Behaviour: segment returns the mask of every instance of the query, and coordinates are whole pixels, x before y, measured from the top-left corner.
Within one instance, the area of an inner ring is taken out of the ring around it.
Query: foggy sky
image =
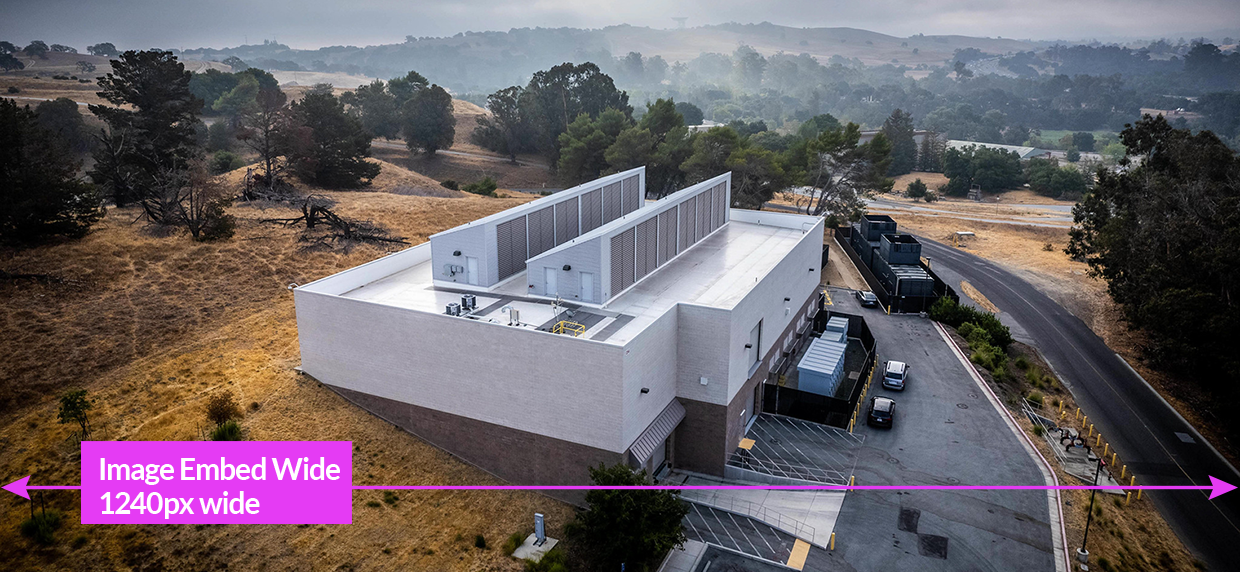
[[[815,27],[855,27],[898,36],[922,33],[1036,39],[1124,39],[1234,34],[1240,29],[1240,0],[663,0],[296,0],[203,0],[195,2],[176,0],[0,0],[0,38],[21,45],[33,39],[71,45],[84,51],[85,45],[108,40],[122,49],[224,47],[273,39],[299,49],[336,45],[369,45],[402,42],[405,36],[449,36],[462,31],[506,30],[524,27],[575,27],[596,28],[623,23],[658,28],[673,28],[672,16],[687,16],[689,26],[730,22],[755,23],[766,21],[781,25]]]

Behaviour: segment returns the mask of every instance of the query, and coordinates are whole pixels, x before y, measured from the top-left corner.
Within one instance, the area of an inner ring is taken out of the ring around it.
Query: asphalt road
[[[1021,328],[1071,390],[1076,399],[1136,478],[1139,485],[1210,485],[1208,475],[1240,485],[1240,475],[1224,458],[1084,323],[1028,283],[997,265],[969,253],[920,237],[924,256],[930,256],[934,270],[966,279]],[[1157,491],[1149,496],[1185,544],[1214,571],[1240,570],[1240,494],[1228,494],[1210,502],[1205,491]]]

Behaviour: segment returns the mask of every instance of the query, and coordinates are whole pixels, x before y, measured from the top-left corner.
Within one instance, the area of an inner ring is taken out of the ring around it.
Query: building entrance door
[[[558,274],[556,268],[546,267],[544,269],[544,295],[551,297],[558,294]]]
[[[583,302],[594,302],[593,292],[594,286],[594,276],[592,273],[582,272],[580,275],[580,294],[579,299]]]
[[[478,261],[476,257],[466,257],[466,283],[472,285],[478,285]]]

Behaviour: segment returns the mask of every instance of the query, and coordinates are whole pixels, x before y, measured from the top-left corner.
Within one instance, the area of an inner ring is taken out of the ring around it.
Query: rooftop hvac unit
[[[463,294],[461,297],[461,308],[466,311],[473,311],[476,307],[476,296],[472,294]]]
[[[461,305],[456,302],[447,304],[445,314],[453,316],[461,316]]]

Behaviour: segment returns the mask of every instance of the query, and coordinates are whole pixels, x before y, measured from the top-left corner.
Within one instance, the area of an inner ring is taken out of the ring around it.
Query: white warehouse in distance
[[[818,309],[824,223],[821,217],[731,209],[731,173],[722,174],[656,201],[645,202],[645,171],[641,167],[581,185],[431,236],[429,242],[294,289],[303,370],[358,405],[481,468],[515,484],[568,485],[589,484],[587,466],[623,462],[656,473],[665,465],[722,476],[726,461],[761,408],[762,384],[769,370],[809,327]]]

